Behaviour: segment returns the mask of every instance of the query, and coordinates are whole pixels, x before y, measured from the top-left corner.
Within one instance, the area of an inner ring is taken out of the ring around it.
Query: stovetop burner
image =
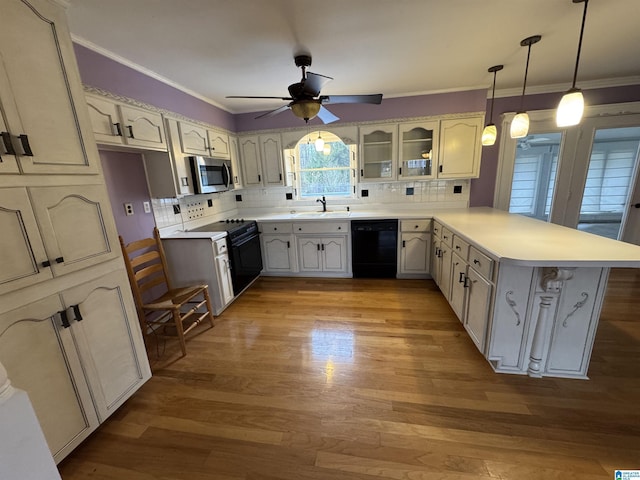
[[[231,238],[244,234],[250,231],[252,232],[257,231],[257,224],[255,220],[249,220],[233,218],[228,218],[230,219],[221,220],[217,222],[199,227],[191,230],[197,232],[227,232]]]

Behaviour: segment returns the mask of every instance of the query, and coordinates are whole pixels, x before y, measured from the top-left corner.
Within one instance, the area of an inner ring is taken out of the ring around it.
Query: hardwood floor
[[[154,362],[154,377],[100,428],[59,466],[63,479],[317,480],[434,479],[613,479],[614,469],[640,469],[640,270],[613,271],[589,370],[590,380],[542,379],[495,374],[476,348],[431,280],[398,280],[262,278],[216,320],[216,326],[187,341],[188,356],[180,359],[177,341],[168,343],[163,356]]]

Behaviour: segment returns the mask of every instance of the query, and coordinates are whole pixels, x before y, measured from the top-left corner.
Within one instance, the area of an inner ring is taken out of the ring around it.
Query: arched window
[[[355,146],[346,144],[338,137],[330,132],[322,131],[314,131],[303,137],[296,146],[296,163],[295,167],[298,192],[298,198],[303,199],[321,196],[342,197],[351,197],[354,189]]]

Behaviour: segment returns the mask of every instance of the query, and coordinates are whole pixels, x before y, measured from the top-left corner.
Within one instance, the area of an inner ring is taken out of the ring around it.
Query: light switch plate
[[[151,206],[149,201],[144,201],[143,204],[143,208],[145,213],[151,213]]]

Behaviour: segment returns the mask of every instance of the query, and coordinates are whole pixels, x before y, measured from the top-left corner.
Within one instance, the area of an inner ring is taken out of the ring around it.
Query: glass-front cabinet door
[[[397,160],[397,125],[393,124],[387,125],[376,125],[360,128],[361,159],[360,174],[360,180],[364,182],[373,181],[394,181],[396,177],[395,173]]]
[[[401,179],[429,179],[437,177],[435,167],[436,163],[435,152],[437,152],[438,120],[437,121],[427,122],[400,124],[399,129],[399,160],[398,177]]]

